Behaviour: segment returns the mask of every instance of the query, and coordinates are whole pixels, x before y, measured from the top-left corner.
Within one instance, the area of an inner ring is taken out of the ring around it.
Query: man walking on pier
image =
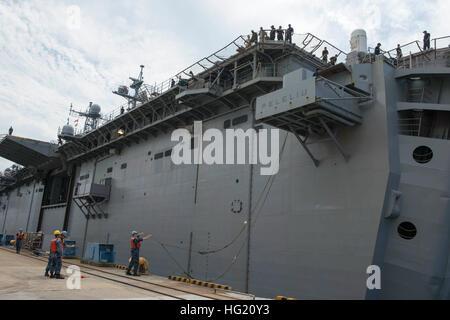
[[[19,231],[16,235],[16,240],[15,244],[16,248],[16,253],[19,254],[20,254],[21,248],[22,248],[22,244],[24,236],[23,229],[19,229]]]
[[[141,237],[145,234],[143,233],[139,233],[136,231],[132,231],[132,236],[130,241],[131,247],[131,260],[127,269],[126,274],[128,275],[132,275],[130,271],[132,267],[134,270],[133,276],[139,276],[138,272],[139,266],[139,249],[143,240],[147,240],[153,236],[151,234],[143,238]]]

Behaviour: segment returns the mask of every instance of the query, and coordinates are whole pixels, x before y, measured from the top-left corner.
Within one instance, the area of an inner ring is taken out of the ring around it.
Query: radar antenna
[[[70,109],[69,114],[71,115],[75,115],[80,116],[84,118],[86,118],[83,131],[85,133],[96,129],[101,118],[101,114],[100,113],[101,109],[99,105],[90,102],[88,107],[86,111],[80,111],[74,110],[72,104],[70,105]]]
[[[123,97],[128,100],[128,108],[135,108],[137,102],[146,102],[147,98],[145,91],[140,92],[140,89],[144,82],[143,79],[143,71],[144,65],[140,65],[140,72],[138,78],[128,77],[133,82],[129,87],[134,90],[134,95],[129,94],[128,87],[124,85],[119,86],[118,90],[112,92],[115,94]]]

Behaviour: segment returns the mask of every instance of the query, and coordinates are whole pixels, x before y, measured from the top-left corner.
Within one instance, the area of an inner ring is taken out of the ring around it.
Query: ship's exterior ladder
[[[75,189],[73,200],[74,202],[85,216],[86,219],[93,218],[107,218],[108,214],[104,212],[101,206],[107,201],[109,200],[111,188],[111,178],[106,178],[104,184],[97,184],[93,183],[84,185],[83,189],[79,183]]]

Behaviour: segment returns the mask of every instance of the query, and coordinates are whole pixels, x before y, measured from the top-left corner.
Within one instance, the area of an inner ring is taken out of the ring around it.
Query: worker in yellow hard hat
[[[61,238],[61,233],[59,230],[55,230],[54,233],[55,238],[51,241],[50,246],[50,252],[48,264],[46,269],[45,276],[49,276],[48,272],[50,271],[50,278],[63,279],[65,278],[60,275],[62,264],[62,255],[63,247]]]

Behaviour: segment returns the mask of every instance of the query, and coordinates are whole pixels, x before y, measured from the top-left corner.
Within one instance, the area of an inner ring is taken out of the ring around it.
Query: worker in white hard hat
[[[147,240],[153,236],[151,234],[146,236],[147,237],[141,237],[145,234],[143,233],[139,233],[136,231],[132,231],[132,236],[130,240],[131,248],[131,260],[128,266],[126,273],[128,275],[132,275],[130,271],[132,267],[134,270],[133,276],[139,276],[138,272],[139,266],[139,249],[143,240]]]
[[[76,246],[74,245],[67,245],[65,242],[65,240],[68,236],[68,232],[66,231],[62,231],[61,234],[61,238],[60,236],[62,243],[63,249],[66,248],[73,248]]]

